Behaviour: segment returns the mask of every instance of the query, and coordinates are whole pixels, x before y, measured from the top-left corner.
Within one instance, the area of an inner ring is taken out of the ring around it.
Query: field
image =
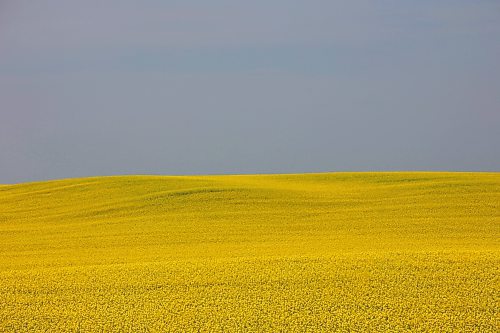
[[[128,176],[73,179],[13,185],[0,185],[0,332],[192,332],[245,331],[280,332],[385,331],[498,332],[500,328],[500,173],[327,173],[323,174],[219,176]]]

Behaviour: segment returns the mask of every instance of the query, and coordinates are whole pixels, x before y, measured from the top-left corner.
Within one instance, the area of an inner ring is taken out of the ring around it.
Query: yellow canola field
[[[0,186],[0,332],[383,332],[498,332],[500,328],[500,173],[327,173],[323,174],[219,176],[129,176],[74,179]]]

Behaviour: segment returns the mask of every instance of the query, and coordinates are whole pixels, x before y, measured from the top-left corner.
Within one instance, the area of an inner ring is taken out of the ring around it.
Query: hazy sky
[[[69,0],[0,0],[0,183],[95,175],[140,174],[280,173],[353,170],[500,170],[500,0],[255,0],[251,1]]]

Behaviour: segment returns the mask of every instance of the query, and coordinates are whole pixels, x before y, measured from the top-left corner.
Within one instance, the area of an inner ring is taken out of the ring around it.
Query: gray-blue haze
[[[8,183],[90,175],[141,174],[285,173],[351,170],[500,170],[500,2],[496,0],[341,0],[173,1],[89,0],[0,0],[0,183]]]

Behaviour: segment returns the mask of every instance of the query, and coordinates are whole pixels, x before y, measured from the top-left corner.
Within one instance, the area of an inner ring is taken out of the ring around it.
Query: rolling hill
[[[387,173],[342,173],[275,175],[203,176],[122,176],[73,179],[0,186],[0,332],[71,332],[264,331],[268,332],[395,331],[459,331],[498,332],[500,325],[500,173],[391,172]]]

